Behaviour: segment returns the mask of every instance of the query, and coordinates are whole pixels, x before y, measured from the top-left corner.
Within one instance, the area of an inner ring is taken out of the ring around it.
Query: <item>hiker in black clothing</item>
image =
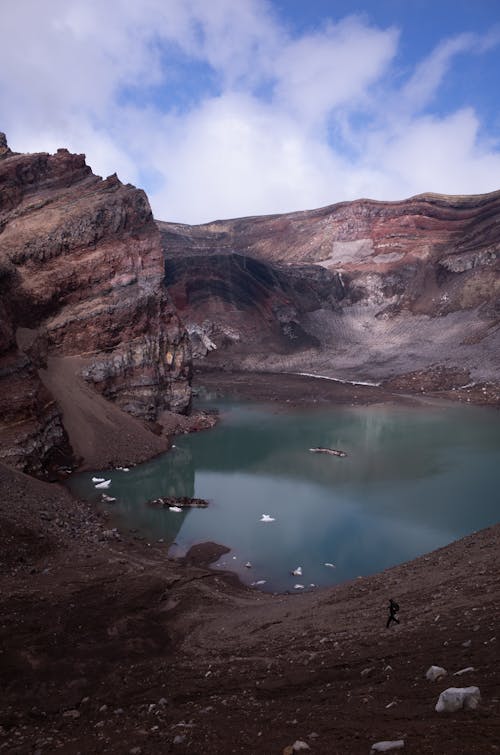
[[[389,605],[389,616],[386,624],[386,628],[390,627],[391,622],[396,622],[394,623],[400,624],[400,622],[396,615],[399,610],[399,606],[397,602],[395,602],[391,597]]]

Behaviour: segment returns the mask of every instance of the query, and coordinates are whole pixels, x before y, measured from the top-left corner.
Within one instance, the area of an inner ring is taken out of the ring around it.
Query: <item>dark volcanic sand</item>
[[[0,467],[0,753],[27,753],[249,753],[278,754],[299,739],[309,744],[311,752],[326,755],[368,754],[374,741],[405,739],[405,753],[450,755],[500,752],[500,585],[499,564],[500,525],[490,528],[412,562],[331,589],[300,595],[266,595],[240,586],[234,578],[210,571],[207,564],[221,552],[218,545],[198,546],[182,561],[169,560],[161,543],[148,543],[132,533],[114,533],[105,519],[57,485],[48,485]],[[371,401],[365,389],[309,380],[296,383],[294,378],[283,382],[282,400],[301,401],[305,394],[327,401]],[[434,709],[439,693],[449,686],[479,686],[483,700],[478,710],[439,715]],[[245,375],[245,396],[265,400],[280,398],[279,382]],[[389,596],[399,601],[401,626],[385,630]],[[431,664],[445,666],[450,676],[438,683],[427,682],[425,672]],[[476,670],[457,677],[451,674],[470,665]]]

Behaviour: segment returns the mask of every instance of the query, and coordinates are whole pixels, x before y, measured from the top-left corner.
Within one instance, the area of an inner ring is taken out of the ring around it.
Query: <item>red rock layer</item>
[[[500,191],[485,195],[453,197],[425,194],[401,202],[353,201],[305,212],[221,221],[198,226],[159,222],[169,275],[167,285],[189,328],[211,342],[209,360],[215,364],[276,369],[298,369],[351,379],[384,379],[441,365],[457,373],[463,368],[477,380],[495,380],[500,368],[500,262]]]
[[[57,407],[40,382],[38,372],[51,356],[75,357],[83,376],[105,395],[131,414],[154,421],[162,410],[184,411],[190,403],[190,353],[188,337],[163,287],[164,267],[159,235],[145,193],[121,182],[114,175],[102,181],[86,164],[84,156],[60,150],[55,154],[13,154],[3,142],[0,158],[0,283],[2,296],[0,316],[0,394],[3,400],[0,430],[0,456],[8,457],[17,467],[35,469],[43,467],[49,454],[65,440]],[[28,447],[29,437],[33,447],[30,454]]]

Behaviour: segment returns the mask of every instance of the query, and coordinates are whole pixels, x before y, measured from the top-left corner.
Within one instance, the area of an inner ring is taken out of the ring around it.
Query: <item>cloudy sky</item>
[[[0,125],[14,151],[55,151],[60,145],[85,154],[94,171],[104,177],[116,171],[121,179],[146,189],[156,218],[192,223],[232,217],[307,209],[356,198],[400,199],[425,191],[456,194],[485,192],[500,189],[500,2],[491,0],[136,0],[2,0],[0,62]]]

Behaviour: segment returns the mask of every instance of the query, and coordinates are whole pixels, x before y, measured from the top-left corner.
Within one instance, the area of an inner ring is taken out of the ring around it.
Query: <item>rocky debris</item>
[[[373,744],[369,753],[388,752],[404,749],[405,744],[404,740],[400,739],[400,740],[385,741],[381,741]]]
[[[166,497],[161,497],[147,501],[147,505],[158,507],[169,508],[173,507],[181,509],[188,508],[205,508],[210,504],[207,500],[199,498],[193,498],[185,496],[175,497],[177,496],[168,496]]]
[[[433,682],[438,681],[443,678],[447,675],[447,671],[443,668],[438,666],[434,665],[430,666],[425,675],[428,680]]]
[[[468,710],[473,710],[477,708],[481,699],[480,691],[478,687],[474,686],[463,688],[458,688],[450,687],[441,693],[435,707],[436,712],[454,712],[461,709]]]

